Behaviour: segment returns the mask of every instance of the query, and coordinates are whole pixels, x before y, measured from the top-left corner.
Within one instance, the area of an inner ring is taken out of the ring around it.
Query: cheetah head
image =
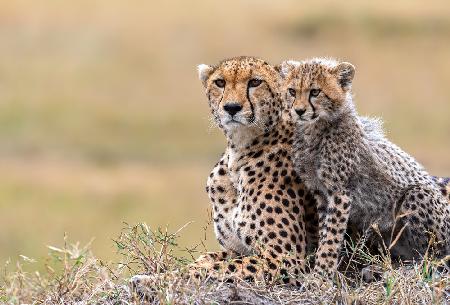
[[[205,65],[203,64],[198,66],[199,77],[206,91],[212,116],[215,122],[224,132],[229,137],[236,135],[240,137],[244,134],[253,137],[272,129],[276,124],[280,118],[283,104],[279,97],[279,90],[280,78],[278,72],[271,65],[260,59],[252,57],[237,57],[232,59],[224,60],[215,66]]]
[[[283,80],[282,90],[285,94],[285,101],[291,110],[292,117],[297,119],[297,123],[302,123],[313,122],[319,119],[331,121],[338,116],[341,111],[351,105],[351,87],[353,78],[356,70],[352,64],[345,62],[338,62],[334,60],[316,58],[314,59],[298,62],[294,61],[286,61],[281,64],[279,70]]]

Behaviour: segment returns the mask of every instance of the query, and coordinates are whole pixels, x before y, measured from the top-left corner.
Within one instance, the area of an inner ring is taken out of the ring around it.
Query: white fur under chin
[[[252,141],[257,135],[255,128],[238,124],[235,124],[235,126],[226,126],[227,131],[229,138],[233,144],[237,147],[241,147],[245,146]]]

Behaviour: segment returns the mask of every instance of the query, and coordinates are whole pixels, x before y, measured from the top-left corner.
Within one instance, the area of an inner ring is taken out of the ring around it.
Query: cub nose
[[[297,114],[297,115],[301,117],[306,111],[306,109],[295,109],[295,111]]]
[[[236,103],[228,103],[223,106],[223,107],[226,112],[227,112],[232,116],[234,115],[241,110],[242,110],[242,106]]]

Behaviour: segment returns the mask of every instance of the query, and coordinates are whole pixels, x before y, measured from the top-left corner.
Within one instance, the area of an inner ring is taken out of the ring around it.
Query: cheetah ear
[[[276,66],[275,65],[275,70],[278,71],[282,78],[284,78],[294,69],[300,65],[300,62],[292,60],[286,60],[288,61],[284,61],[280,64]]]
[[[350,63],[346,62],[342,62],[333,70],[336,75],[339,83],[343,89],[350,89],[352,84],[353,79],[355,74],[355,67]]]
[[[200,64],[197,68],[199,77],[204,87],[206,87],[206,83],[209,77],[212,73],[214,71],[214,67],[204,64]]]

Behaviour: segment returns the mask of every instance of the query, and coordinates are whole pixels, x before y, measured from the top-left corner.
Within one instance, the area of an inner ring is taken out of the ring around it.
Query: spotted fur
[[[285,283],[296,284],[295,275],[304,270],[306,247],[306,231],[315,232],[313,197],[306,191],[302,182],[294,169],[292,160],[293,126],[292,120],[279,95],[280,79],[278,72],[270,65],[263,60],[251,57],[239,57],[224,61],[215,66],[202,65],[199,69],[200,78],[204,84],[212,116],[227,138],[227,146],[226,151],[209,176],[206,189],[213,207],[215,235],[225,251],[201,257],[200,262],[213,262],[212,266],[217,268],[217,273],[232,274],[250,280],[281,280]],[[226,110],[230,103],[240,110],[233,114]],[[223,261],[223,257],[242,257],[238,260]],[[290,273],[295,276],[282,276]]]
[[[339,251],[348,225],[356,226],[361,231],[371,227],[375,224],[389,249],[394,256],[404,259],[417,259],[424,255],[428,248],[430,236],[433,235],[438,242],[434,249],[437,255],[450,254],[450,206],[433,178],[411,157],[384,137],[379,122],[358,117],[352,100],[351,86],[355,70],[351,64],[322,59],[314,59],[301,62],[285,62],[281,70],[285,80],[286,101],[296,119],[297,124],[295,150],[295,164],[300,177],[314,194],[318,202],[319,224],[319,245],[316,255],[316,271],[332,273],[336,270]]]

